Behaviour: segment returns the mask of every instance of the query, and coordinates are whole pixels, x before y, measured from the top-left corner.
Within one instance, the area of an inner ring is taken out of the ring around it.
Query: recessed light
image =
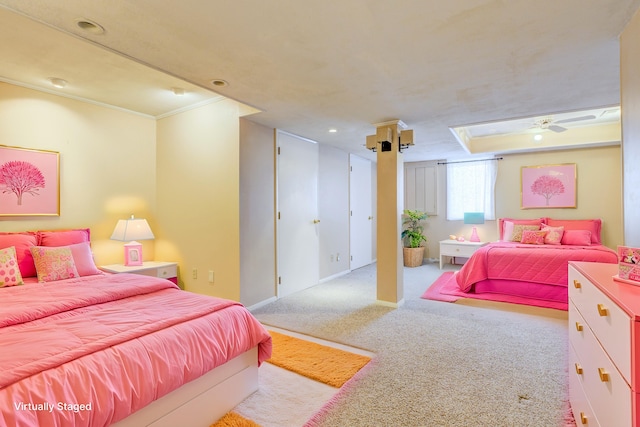
[[[63,88],[67,85],[67,81],[63,79],[54,77],[50,77],[49,80],[52,85],[57,88]]]
[[[333,128],[332,128],[327,132],[332,133],[336,133],[337,131],[337,129]]]
[[[182,96],[185,94],[185,90],[184,88],[176,87],[172,87],[171,89],[173,93],[177,96]]]
[[[215,79],[211,82],[214,86],[219,87],[225,87],[229,85],[229,84],[226,80],[220,79]]]
[[[86,32],[99,35],[104,34],[105,30],[102,26],[92,21],[85,19],[76,19],[76,25],[81,29]]]
[[[536,134],[534,137],[534,140],[538,142],[542,140],[543,138],[544,137],[540,134]]]

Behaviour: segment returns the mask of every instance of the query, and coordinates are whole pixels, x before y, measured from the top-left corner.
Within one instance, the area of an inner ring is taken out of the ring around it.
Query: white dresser
[[[612,277],[617,273],[617,264],[569,262],[569,380],[571,405],[577,426],[590,426],[613,427],[640,426],[639,402],[640,380],[640,298],[640,286],[614,281]]]

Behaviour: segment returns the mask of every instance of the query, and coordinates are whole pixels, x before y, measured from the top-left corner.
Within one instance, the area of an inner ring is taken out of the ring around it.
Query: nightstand
[[[443,256],[460,257],[468,258],[481,247],[489,243],[487,242],[480,242],[460,241],[447,239],[447,240],[440,241],[440,270],[443,266]]]
[[[102,266],[98,267],[105,272],[114,273],[130,273],[150,276],[168,279],[177,285],[177,263],[172,262],[148,261],[138,266],[126,266],[122,264],[115,264]]]

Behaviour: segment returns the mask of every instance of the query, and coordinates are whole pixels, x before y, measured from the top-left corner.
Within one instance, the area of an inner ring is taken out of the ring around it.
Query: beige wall
[[[622,243],[623,237],[621,221],[622,216],[621,163],[621,150],[619,146],[586,149],[510,155],[498,162],[498,173],[496,185],[496,217],[528,218],[547,217],[562,219],[602,218],[603,222],[603,244],[613,248]],[[532,166],[559,163],[577,163],[577,209],[521,209],[520,188],[520,172],[522,166]],[[471,229],[460,221],[446,221],[446,166],[438,166],[438,216],[432,216],[427,220],[425,229],[429,239],[429,257],[439,257],[439,241],[448,238],[448,234],[461,235],[468,239]],[[484,224],[477,227],[480,238],[484,241],[498,240],[496,221],[488,221]]]
[[[61,213],[59,217],[0,217],[0,231],[17,231],[42,229],[91,228],[94,255],[98,264],[123,263],[123,243],[109,240],[118,219],[124,219],[132,214],[148,220],[154,232],[158,224],[155,214],[155,190],[156,170],[155,147],[156,136],[154,119],[24,88],[0,82],[0,145],[56,151],[60,153],[60,195]],[[144,242],[144,260],[154,259],[153,242]]]
[[[156,255],[157,259],[178,261],[180,270],[180,283],[186,290],[240,301],[240,277],[239,130],[240,105],[230,100],[223,100],[158,120],[157,125],[157,201],[159,226],[156,241]],[[209,284],[208,271],[214,272],[214,284]],[[193,278],[193,269],[197,269],[197,278]]]
[[[624,244],[640,248],[640,224],[638,220],[640,208],[640,166],[640,73],[637,72],[640,68],[640,12],[637,12],[624,30],[620,37],[621,51],[621,89],[622,133],[624,162],[623,166],[624,176]]]

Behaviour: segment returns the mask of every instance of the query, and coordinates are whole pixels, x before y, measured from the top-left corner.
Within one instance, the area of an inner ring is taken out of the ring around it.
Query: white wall
[[[318,204],[320,221],[320,280],[342,273],[349,271],[349,160],[349,154],[336,148],[320,144],[319,151]]]
[[[240,302],[247,306],[251,306],[276,296],[275,221],[275,186],[274,129],[257,124],[246,119],[240,119]]]

